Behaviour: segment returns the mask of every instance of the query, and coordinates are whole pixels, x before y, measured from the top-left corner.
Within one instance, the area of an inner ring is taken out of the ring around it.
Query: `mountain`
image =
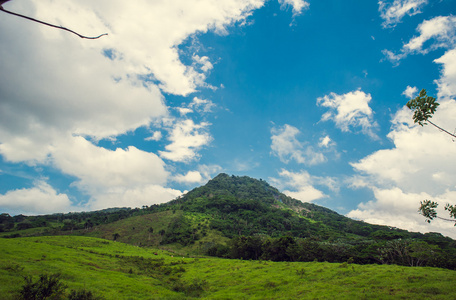
[[[94,212],[75,213],[33,217],[1,215],[0,222],[1,236],[6,237],[67,234],[72,235],[81,235],[111,239],[140,246],[160,247],[189,254],[206,254],[230,258],[259,259],[297,261],[353,261],[357,263],[393,263],[407,265],[426,265],[456,268],[456,241],[437,233],[420,234],[386,226],[374,225],[350,219],[331,210],[311,203],[304,203],[283,194],[265,181],[247,177],[231,176],[221,173],[205,185],[194,189],[182,196],[165,204],[146,206],[140,209],[113,209]]]
[[[402,230],[385,226],[373,225],[350,219],[331,210],[311,203],[304,203],[283,194],[263,180],[258,180],[248,177],[231,176],[221,173],[204,186],[196,188],[180,198],[170,202],[167,204],[183,211],[204,214],[212,218],[211,227],[219,230],[228,237],[239,235],[248,235],[263,234],[273,237],[285,235],[289,235],[302,238],[309,237],[320,240],[332,240],[342,237],[369,236],[373,234],[384,239],[389,239],[405,237],[414,237],[418,235]]]

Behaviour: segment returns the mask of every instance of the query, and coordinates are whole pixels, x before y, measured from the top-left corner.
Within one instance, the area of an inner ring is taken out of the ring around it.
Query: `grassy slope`
[[[201,298],[212,299],[294,299],[298,298],[317,299],[388,299],[397,298],[456,299],[456,291],[454,287],[456,272],[450,270],[430,268],[412,268],[383,265],[355,265],[320,263],[299,263],[229,260],[213,258],[191,258],[173,257],[166,251],[141,248],[121,243],[87,237],[65,236],[7,239],[0,239],[0,293],[2,299],[14,299],[15,293],[23,283],[22,275],[37,275],[43,273],[61,273],[64,281],[71,289],[85,288],[109,299],[186,299],[185,293],[173,291],[173,286],[184,286],[195,281],[205,286],[205,291],[201,294]],[[151,270],[144,267],[145,263],[138,263],[132,256],[143,257],[145,262],[162,262],[162,267]]]

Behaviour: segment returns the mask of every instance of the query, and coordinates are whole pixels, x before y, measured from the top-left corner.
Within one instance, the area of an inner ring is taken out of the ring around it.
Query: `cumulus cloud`
[[[412,16],[421,13],[421,8],[429,2],[426,0],[394,0],[394,2],[388,1],[378,1],[380,16],[385,21],[381,24],[384,28],[391,27],[395,27],[401,20],[405,15]]]
[[[402,94],[403,95],[410,99],[415,97],[417,95],[418,91],[417,87],[415,87],[407,86],[407,87]]]
[[[200,165],[197,171],[189,171],[184,175],[175,175],[174,180],[180,183],[189,184],[203,184],[210,180],[216,173],[220,172],[221,168],[220,166],[216,165]]]
[[[446,49],[456,47],[456,16],[439,16],[431,19],[423,21],[417,28],[419,35],[414,37],[404,44],[400,52],[396,54],[389,50],[382,50],[387,59],[394,63],[397,63],[408,55],[417,53],[421,54],[425,54],[433,50],[441,48]],[[428,45],[424,47],[425,43]],[[426,43],[430,41],[430,43]]]
[[[162,136],[162,135],[161,131],[157,131],[153,132],[152,136],[145,138],[146,141],[157,141],[161,140]]]
[[[369,175],[374,183],[391,184],[405,188],[410,191],[417,192],[424,190],[436,192],[452,186],[446,186],[450,182],[456,182],[456,173],[449,162],[456,158],[456,148],[450,136],[446,135],[430,125],[422,127],[413,124],[412,113],[407,107],[398,111],[392,121],[394,129],[388,134],[388,138],[394,143],[394,148],[380,150],[356,162],[351,164],[356,170]],[[455,100],[441,103],[433,118],[434,121],[444,128],[452,128],[456,106]],[[432,174],[445,173],[448,181],[435,180]]]
[[[329,108],[329,111],[322,116],[321,120],[324,121],[331,120],[335,122],[336,126],[344,132],[349,132],[351,128],[361,128],[361,132],[375,139],[379,138],[373,131],[379,126],[373,119],[373,110],[368,106],[372,98],[370,94],[366,94],[360,90],[340,95],[333,93],[317,99],[317,105]]]
[[[134,188],[122,187],[113,187],[108,189],[97,195],[85,206],[91,210],[97,210],[109,207],[137,207],[148,206],[154,204],[158,204],[170,201],[182,195],[181,191],[169,188],[166,188],[160,185],[150,184],[145,185]]]
[[[433,61],[440,64],[443,66],[441,73],[441,75],[439,79],[435,81],[438,87],[438,98],[443,99],[448,99],[452,98],[456,96],[456,48],[448,51],[441,57]]]
[[[161,158],[132,146],[112,151],[88,142],[114,138],[153,124],[174,122],[175,126],[170,132],[170,143],[159,155],[173,161],[188,161],[197,157],[197,151],[211,139],[205,131],[207,123],[195,124],[191,121],[172,121],[162,92],[185,96],[201,88],[212,88],[204,80],[213,67],[209,58],[195,52],[185,54],[192,58],[189,65],[181,61],[178,46],[191,36],[209,31],[227,33],[226,28],[244,20],[256,9],[265,3],[260,0],[230,0],[212,1],[208,0],[148,1],[131,2],[118,0],[80,1],[25,0],[8,2],[8,9],[64,26],[86,35],[96,35],[107,32],[109,36],[93,41],[83,40],[69,33],[32,23],[5,14],[0,20],[0,130],[0,153],[7,162],[52,166],[62,172],[76,177],[75,185],[90,196],[90,205],[96,209],[118,204],[122,206],[136,205],[134,195],[145,201],[165,201],[181,192],[165,188],[170,177]],[[211,109],[211,101],[195,102],[195,108],[206,112]],[[53,194],[41,184],[35,189],[28,189],[28,193]],[[148,140],[161,140],[161,132],[157,131]],[[58,193],[52,197],[63,201]]]
[[[304,143],[299,142],[296,136],[300,134],[300,131],[295,127],[286,124],[282,127],[274,128],[271,129],[271,138],[272,142],[271,146],[272,154],[278,157],[283,163],[289,163],[292,159],[298,163],[303,164],[313,165],[325,162],[326,160],[325,156],[321,153],[314,151],[313,147],[309,146],[305,147]]]
[[[339,189],[339,185],[335,179],[328,177],[311,176],[307,171],[295,172],[291,172],[283,168],[279,174],[280,178],[270,178],[270,181],[276,186],[285,194],[303,202],[311,202],[328,196],[321,191],[313,186],[316,185],[320,185],[325,186],[332,190],[337,192]]]
[[[327,135],[321,138],[320,139],[319,143],[319,147],[323,147],[326,148],[330,147],[330,146],[335,144],[332,140],[332,139]]]
[[[430,199],[430,195],[426,193],[406,193],[397,187],[389,189],[384,189],[374,188],[373,190],[375,199],[366,203],[361,203],[357,209],[353,210],[347,214],[349,218],[360,219],[372,224],[379,224],[391,226],[412,231],[423,232],[438,232],[456,239],[456,234],[454,230],[454,223],[436,219],[429,224],[425,221],[424,217],[418,214],[419,200]],[[456,192],[445,193],[436,197],[431,198],[440,203],[447,203],[456,196]],[[447,217],[448,212],[444,211],[443,207],[439,207],[437,211],[439,215]]]
[[[196,65],[198,65],[201,70],[205,73],[213,69],[213,64],[210,62],[209,57],[205,56],[200,57],[199,55],[195,55],[194,54],[193,59]]]
[[[185,183],[200,183],[203,179],[203,178],[200,173],[201,172],[195,171],[188,171],[186,175],[179,175],[175,176],[174,180],[178,182]]]
[[[56,190],[43,180],[37,180],[32,188],[27,188],[8,191],[8,192],[2,195],[0,193],[0,207],[17,211],[21,211],[22,214],[28,215],[47,214],[65,211],[72,211],[77,210],[72,204],[67,195],[59,193]]]
[[[189,162],[198,158],[198,154],[197,151],[204,146],[208,145],[212,139],[211,135],[207,132],[207,128],[210,124],[206,122],[203,122],[199,124],[195,124],[192,120],[189,119],[185,120],[177,121],[174,126],[170,131],[168,139],[172,143],[165,147],[166,151],[160,151],[160,156],[166,159],[177,162]]]
[[[154,184],[161,185],[165,184],[169,173],[165,169],[165,164],[156,154],[143,151],[131,145],[126,149],[109,150],[101,147],[97,147],[82,137],[72,137],[66,141],[65,145],[60,145],[54,151],[52,156],[55,166],[65,173],[76,177],[79,179],[76,184],[78,187],[91,193],[99,193],[107,188],[122,186],[125,187],[140,186],[150,184]]]
[[[452,164],[456,155],[456,147],[450,136],[428,125],[423,127],[413,124],[412,113],[406,106],[396,113],[392,121],[392,129],[388,136],[394,144],[393,148],[380,150],[356,162],[351,164],[357,174],[352,181],[352,188],[368,187],[373,191],[374,197],[370,202],[360,204],[358,208],[347,215],[379,224],[386,224],[410,230],[427,231],[434,230],[456,237],[454,233],[454,226],[450,231],[448,224],[440,222],[434,222],[428,227],[424,222],[424,218],[417,213],[420,201],[427,199],[441,202],[442,207],[446,202],[455,204],[454,197],[456,193],[456,172]],[[456,102],[452,100],[442,101],[432,120],[444,128],[452,128],[456,111]],[[442,215],[447,214],[442,211]]]

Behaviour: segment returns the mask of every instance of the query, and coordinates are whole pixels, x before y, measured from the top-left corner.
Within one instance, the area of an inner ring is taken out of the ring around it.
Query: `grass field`
[[[71,289],[85,289],[107,299],[186,299],[194,297],[205,299],[456,299],[456,271],[433,268],[414,268],[389,265],[364,265],[324,263],[249,261],[208,258],[181,257],[166,251],[139,247],[97,238],[72,236],[54,236],[7,239],[0,239],[0,299],[16,299],[19,291],[24,282],[23,276],[31,275],[35,278],[44,273],[49,274],[60,273],[62,281]]]

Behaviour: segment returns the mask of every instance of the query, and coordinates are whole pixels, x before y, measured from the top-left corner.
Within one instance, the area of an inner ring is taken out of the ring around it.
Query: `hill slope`
[[[396,266],[390,266],[320,263],[248,261],[207,258],[174,257],[167,252],[136,247],[121,243],[92,238],[59,236],[60,237],[40,237],[9,239],[0,239],[0,294],[2,299],[18,299],[19,291],[25,283],[23,276],[32,276],[33,281],[37,282],[39,274],[49,274],[60,273],[61,281],[67,286],[66,293],[83,290],[92,292],[103,299],[188,299],[194,297],[205,299],[378,299],[456,299],[454,284],[456,277],[456,271],[428,268],[411,268]]]
[[[81,235],[111,239],[139,246],[159,246],[186,254],[207,254],[230,258],[259,259],[297,261],[314,261],[343,262],[349,260],[359,263],[392,263],[404,265],[426,265],[456,269],[456,242],[437,233],[420,234],[385,226],[373,225],[350,219],[324,207],[309,203],[302,203],[283,194],[263,180],[220,174],[205,185],[194,189],[183,196],[166,204],[146,206],[141,209],[113,209],[96,212],[92,212],[33,217],[18,216],[12,217],[2,215],[3,236],[9,237],[64,234]]]

